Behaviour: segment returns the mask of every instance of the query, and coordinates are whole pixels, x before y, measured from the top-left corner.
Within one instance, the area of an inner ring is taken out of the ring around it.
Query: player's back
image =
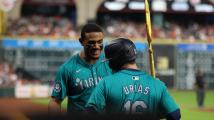
[[[160,81],[155,79],[146,73],[138,70],[134,70],[128,69],[127,70],[123,70],[113,75],[106,78],[105,81],[105,85],[106,91],[105,89],[107,101],[106,106],[107,106],[106,111],[111,113],[112,112],[117,112],[122,113],[120,112],[133,113],[144,113],[148,112],[153,113],[157,113],[158,111],[160,101],[162,92],[164,88],[164,84]]]

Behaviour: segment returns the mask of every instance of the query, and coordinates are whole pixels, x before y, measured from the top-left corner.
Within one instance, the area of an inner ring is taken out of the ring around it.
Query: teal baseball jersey
[[[178,109],[179,108],[173,99],[168,92],[168,91],[164,83],[159,80],[157,80],[152,77],[146,73],[138,70],[128,69],[124,70],[122,70],[110,76],[104,78],[97,86],[91,96],[86,106],[90,108],[91,107],[95,109],[97,112],[116,113],[147,113],[154,114],[158,116],[159,116],[159,112],[161,114],[165,114],[165,115]]]
[[[79,54],[77,54],[67,61],[62,65],[60,67],[58,71],[55,79],[54,86],[52,93],[52,97],[54,97],[62,101],[67,95],[68,99],[68,103],[67,108],[68,112],[81,111],[83,111],[86,104],[92,92],[97,84],[101,81],[103,77],[111,74],[111,70],[108,65],[108,63],[104,61],[104,55],[102,54],[95,64],[91,65],[88,64],[80,58]]]

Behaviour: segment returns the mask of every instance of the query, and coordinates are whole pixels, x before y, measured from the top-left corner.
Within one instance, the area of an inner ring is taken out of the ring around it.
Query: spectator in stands
[[[0,60],[0,86],[2,86],[4,82],[4,78],[5,80],[4,75],[5,75],[4,72],[3,68],[3,64]]]
[[[10,64],[9,63],[4,61],[0,61],[0,87],[14,87],[18,79],[18,77],[16,73],[15,72],[14,66]]]

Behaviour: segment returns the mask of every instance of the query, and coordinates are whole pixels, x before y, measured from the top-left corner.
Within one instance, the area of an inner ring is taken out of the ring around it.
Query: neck
[[[87,57],[83,51],[81,51],[80,54],[80,58],[85,61],[85,62],[89,64],[93,64],[96,63],[97,59],[92,59]]]
[[[124,65],[123,64],[122,69],[134,69],[138,70],[139,69],[136,64],[137,63],[129,63]]]

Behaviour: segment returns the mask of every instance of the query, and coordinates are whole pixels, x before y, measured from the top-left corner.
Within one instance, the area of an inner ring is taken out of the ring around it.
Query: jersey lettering
[[[143,88],[143,86],[141,85],[130,85],[123,87],[123,90],[125,94],[137,93],[141,93],[142,95],[142,93],[146,95],[149,93],[149,89],[151,89],[149,87],[145,87],[144,91]]]
[[[95,87],[102,79],[102,77],[100,77],[93,79],[94,78],[89,78],[86,80],[82,80],[78,78],[76,78],[75,85],[76,86],[81,88],[82,89],[86,88]]]
[[[130,91],[132,94],[134,91],[134,89],[133,85],[129,85]]]
[[[149,92],[149,89],[151,88],[147,87],[146,86],[144,93],[146,96]]]
[[[123,87],[125,94],[129,94],[129,92],[128,87]]]
[[[94,82],[93,78],[89,78],[88,82],[89,80],[89,86],[94,86]]]
[[[142,85],[141,84],[138,88],[138,93],[142,93],[143,89]]]

